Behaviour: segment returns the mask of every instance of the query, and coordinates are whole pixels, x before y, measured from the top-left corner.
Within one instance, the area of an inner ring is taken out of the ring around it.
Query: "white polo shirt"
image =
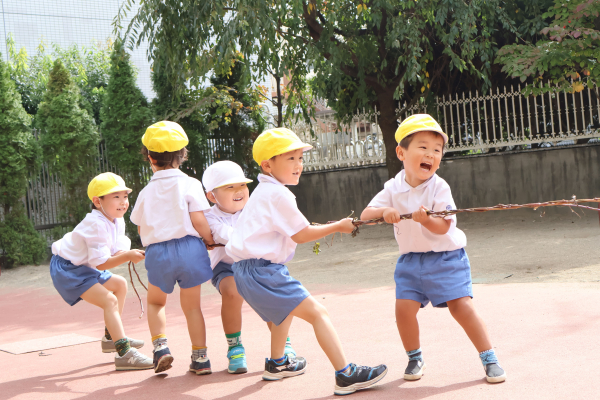
[[[258,178],[259,184],[253,192],[241,213],[226,247],[226,252],[235,262],[247,259],[264,259],[275,263],[284,264],[292,259],[297,245],[291,237],[309,225],[308,221],[298,209],[295,197],[290,190],[274,178],[259,173]]]
[[[204,192],[200,181],[187,175],[178,169],[168,169],[155,172],[147,186],[140,192],[131,215],[131,221],[140,227],[140,237],[144,246],[174,239],[179,239],[188,235],[201,237],[192,225],[189,213],[193,212],[209,210],[210,206]]]
[[[93,210],[77,225],[73,231],[68,233],[61,239],[53,243],[52,248],[52,253],[61,257],[69,261],[75,265],[84,265],[91,268],[95,268],[99,265],[103,264],[113,255],[119,251],[130,251],[131,243],[130,239],[125,235],[125,222],[123,218],[118,218],[112,221],[106,218],[103,213],[98,210]]]
[[[427,181],[414,188],[405,181],[405,173],[403,169],[396,177],[386,182],[383,190],[376,195],[368,205],[370,207],[392,207],[402,214],[408,214],[418,210],[422,205],[433,211],[440,211],[456,209],[449,186],[446,181],[435,174]],[[423,252],[441,252],[457,250],[466,246],[467,242],[465,233],[456,227],[456,215],[445,218],[451,220],[451,227],[445,235],[434,234],[420,224],[411,220],[404,220],[394,224],[394,234],[399,246],[400,254]]]
[[[233,228],[239,218],[242,210],[232,214],[227,213],[221,210],[218,205],[214,205],[209,211],[205,212],[205,215],[210,227],[215,243],[223,244],[226,245],[229,241],[234,229]],[[211,267],[213,270],[220,261],[231,265],[234,261],[226,252],[224,247],[217,247],[210,251]]]

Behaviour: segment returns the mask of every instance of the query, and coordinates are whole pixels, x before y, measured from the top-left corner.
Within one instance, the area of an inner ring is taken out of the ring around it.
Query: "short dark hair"
[[[411,134],[403,138],[399,144],[399,146],[405,149],[408,149],[409,145],[410,145],[414,138],[414,134]],[[441,137],[444,139],[443,154],[446,152],[446,148],[447,144],[444,137],[438,132],[432,131],[428,131],[426,132],[431,132]],[[417,133],[419,132],[414,132]]]
[[[145,161],[150,161],[149,156],[156,161],[155,165],[161,168],[163,167],[170,166],[176,169],[180,165],[187,160],[188,151],[185,147],[180,150],[172,152],[163,152],[161,153],[150,151],[143,144],[141,151]],[[178,165],[174,165],[174,162],[178,162]]]
[[[92,200],[92,210],[99,210],[95,205]],[[104,196],[97,196],[101,199],[104,199]]]

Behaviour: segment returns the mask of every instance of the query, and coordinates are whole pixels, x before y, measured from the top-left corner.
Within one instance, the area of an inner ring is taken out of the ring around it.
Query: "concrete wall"
[[[502,203],[524,203],[563,199],[568,199],[575,195],[579,198],[600,197],[600,145],[544,149],[456,158],[443,160],[437,173],[449,183],[458,208],[490,206]],[[311,222],[324,222],[345,217],[353,210],[359,215],[376,193],[381,190],[388,177],[386,167],[364,167],[360,168],[321,172],[304,172],[297,187],[289,187],[296,196],[299,208]]]

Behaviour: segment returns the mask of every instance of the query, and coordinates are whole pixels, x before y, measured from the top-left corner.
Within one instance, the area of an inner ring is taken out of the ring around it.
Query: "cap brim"
[[[108,190],[97,195],[95,196],[99,197],[107,195],[111,193],[113,193],[121,191],[127,191],[127,192],[129,195],[132,191],[133,190],[125,186],[118,186]]]
[[[241,180],[237,178],[234,178],[227,180],[224,182],[207,191],[210,191],[214,189],[219,188],[230,185],[236,184],[249,183],[253,181],[253,180],[246,178],[243,180]]]

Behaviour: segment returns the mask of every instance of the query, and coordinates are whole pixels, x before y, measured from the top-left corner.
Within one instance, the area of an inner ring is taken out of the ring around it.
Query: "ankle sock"
[[[112,340],[112,337],[111,337],[109,332],[106,326],[105,327],[105,338],[108,340]]]
[[[287,337],[286,340],[286,347],[289,347],[287,346],[291,347],[291,342],[290,337]]]
[[[499,362],[494,350],[490,349],[479,353],[479,356],[481,360],[484,367],[488,364],[490,364],[494,363],[498,364]]]
[[[421,349],[419,347],[418,349],[409,351],[406,352],[409,358],[409,361],[417,360],[422,362],[423,361]]]
[[[345,367],[338,371],[335,372],[337,373],[341,373],[345,375],[348,375],[344,372],[348,372],[351,364],[346,365]]]
[[[231,334],[226,334],[226,337],[228,345],[228,351],[235,347],[243,345],[242,344],[241,335],[241,331]]]
[[[194,360],[198,360],[200,358],[207,358],[207,347],[193,346],[192,344],[192,356]]]
[[[167,339],[166,334],[158,334],[160,335],[153,336],[152,339],[151,338],[154,348],[154,350],[161,345],[167,345]]]
[[[284,363],[287,357],[287,356],[284,355],[282,358],[276,359],[272,359],[276,364],[281,365]]]
[[[131,348],[129,340],[127,338],[123,338],[114,342],[116,350],[119,356],[120,357],[124,356]]]

